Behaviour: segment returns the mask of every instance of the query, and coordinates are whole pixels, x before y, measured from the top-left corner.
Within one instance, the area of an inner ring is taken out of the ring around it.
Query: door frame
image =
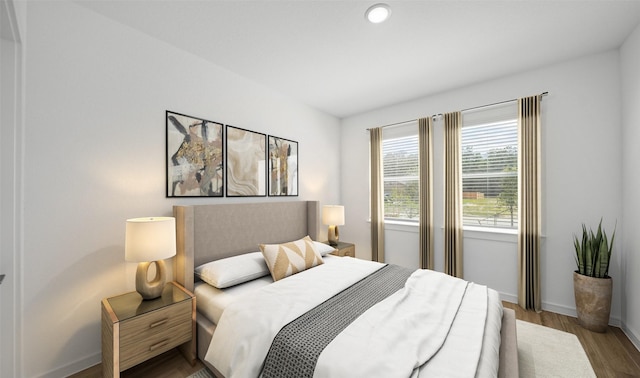
[[[23,97],[23,49],[13,0],[0,0],[0,20],[3,26],[1,27],[0,76],[2,83],[0,99],[0,118],[2,125],[0,130],[0,274],[6,275],[0,286],[0,377],[21,376],[21,336],[22,324],[20,313],[22,305],[21,301],[20,252],[22,248],[22,169]]]

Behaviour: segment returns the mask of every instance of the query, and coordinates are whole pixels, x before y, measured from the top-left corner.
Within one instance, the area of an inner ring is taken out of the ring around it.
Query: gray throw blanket
[[[372,306],[404,287],[405,282],[414,270],[393,265],[385,266],[344,290],[291,322],[281,329],[273,341],[264,363],[261,376],[265,378],[279,377],[288,378],[312,377],[319,356],[326,346],[341,332],[358,317]]]

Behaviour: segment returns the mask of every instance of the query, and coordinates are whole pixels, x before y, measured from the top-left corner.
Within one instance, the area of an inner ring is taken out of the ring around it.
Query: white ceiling
[[[218,0],[110,1],[78,0],[81,4],[97,12],[203,58],[217,65],[340,118],[381,107],[573,58],[619,47],[640,22],[640,0],[592,1],[569,0],[559,1],[483,1],[386,1],[392,8],[392,16],[386,23],[375,25],[364,20],[364,12],[371,5],[382,0],[360,1],[353,0],[333,1],[222,1]]]

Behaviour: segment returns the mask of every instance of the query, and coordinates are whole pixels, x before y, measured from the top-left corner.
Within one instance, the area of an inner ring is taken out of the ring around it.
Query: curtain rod
[[[510,100],[502,101],[489,104],[464,109],[459,112],[465,112],[478,109],[499,105],[519,100],[517,99],[512,99]],[[409,123],[418,121],[418,119],[409,120],[380,126],[382,128],[397,126]],[[434,120],[439,117],[443,116],[442,112],[431,116],[432,119]],[[542,98],[550,93],[546,91],[539,94]],[[366,131],[370,131],[370,128],[367,128]]]

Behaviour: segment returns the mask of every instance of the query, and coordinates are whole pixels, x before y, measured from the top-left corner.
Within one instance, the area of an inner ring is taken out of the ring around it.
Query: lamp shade
[[[162,260],[176,255],[176,233],[175,218],[171,217],[150,217],[146,218],[135,218],[126,220],[125,247],[125,260],[131,262],[148,262]]]
[[[322,223],[325,225],[345,225],[344,206],[340,205],[324,205],[322,215]]]

